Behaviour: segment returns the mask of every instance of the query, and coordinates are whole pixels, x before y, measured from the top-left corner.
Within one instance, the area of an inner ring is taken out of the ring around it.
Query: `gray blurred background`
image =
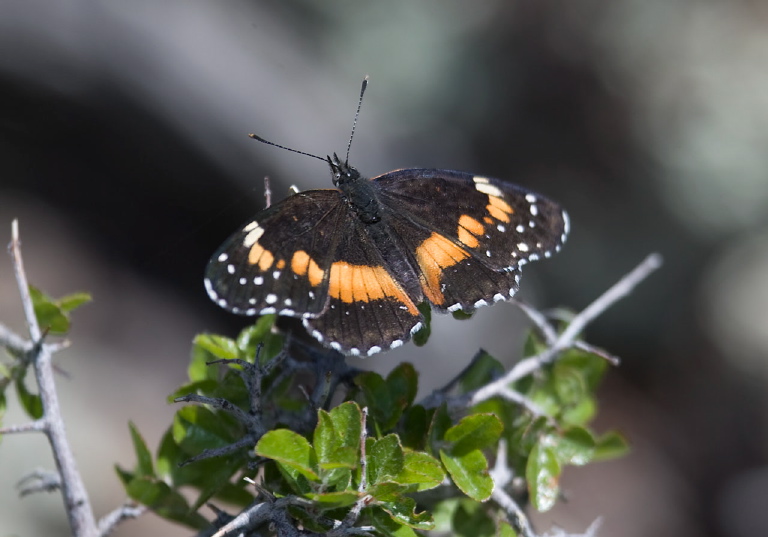
[[[184,380],[191,337],[207,329],[234,335],[248,320],[226,314],[209,301],[202,287],[202,268],[219,243],[263,206],[263,177],[269,174],[276,200],[293,184],[302,189],[330,186],[330,175],[323,163],[253,142],[248,132],[319,155],[345,151],[361,79],[372,78],[349,160],[369,177],[405,166],[452,168],[501,177],[561,200],[571,214],[573,233],[561,255],[525,268],[522,296],[542,308],[564,305],[580,310],[652,250],[665,255],[665,267],[589,328],[588,339],[624,358],[602,388],[598,430],[619,429],[631,439],[633,454],[622,460],[566,470],[563,481],[567,502],[537,521],[539,530],[557,525],[576,532],[602,514],[604,536],[755,536],[768,530],[765,420],[768,343],[768,142],[768,3],[759,1],[634,0],[320,1],[166,0],[161,2],[4,0],[0,10],[0,242],[10,237],[10,220],[19,218],[30,281],[54,295],[89,289],[95,302],[76,313],[71,347],[57,362],[71,377],[58,379],[69,432],[99,516],[123,500],[112,464],[134,465],[126,421],[133,420],[154,447],[174,414],[165,397]],[[448,381],[481,345],[508,363],[518,358],[524,319],[512,306],[497,305],[464,322],[439,318],[430,343],[420,350],[412,345],[361,363],[385,372],[404,359],[415,363],[426,390]],[[18,499],[13,484],[33,467],[53,465],[41,435],[7,436],[0,447],[0,536],[64,535],[68,532],[59,495]],[[25,329],[8,258],[0,264],[0,320],[20,332]],[[115,536],[190,534],[149,515],[120,527]],[[12,409],[5,423],[23,420]]]

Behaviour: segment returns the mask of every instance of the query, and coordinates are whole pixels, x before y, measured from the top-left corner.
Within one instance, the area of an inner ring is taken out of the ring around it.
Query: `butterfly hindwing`
[[[329,267],[328,306],[322,316],[304,319],[304,324],[313,336],[334,349],[351,355],[369,355],[402,345],[421,326],[422,316],[415,305],[422,297],[408,292],[403,285],[402,276],[392,263],[385,261],[386,251],[376,247],[370,236],[378,233],[376,226],[381,224],[364,225],[351,211],[339,229],[339,242],[333,255],[333,261]]]
[[[407,169],[388,173],[373,179],[391,220],[391,225],[407,243],[406,250],[412,254],[419,271],[423,293],[439,311],[471,311],[480,306],[507,299],[517,292],[521,267],[528,262],[552,255],[560,248],[567,232],[567,216],[559,205],[542,196],[498,180],[456,171]]]
[[[287,198],[256,215],[254,219],[224,242],[211,258],[205,273],[205,285],[209,295],[217,304],[231,312],[246,315],[258,315],[276,312],[284,316],[305,317],[320,315],[326,306],[329,267],[339,238],[336,233],[339,219],[345,215],[339,191],[327,189],[306,191]]]

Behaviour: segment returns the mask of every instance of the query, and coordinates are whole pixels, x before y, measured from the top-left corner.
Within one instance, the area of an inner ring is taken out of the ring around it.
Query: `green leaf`
[[[379,504],[395,521],[415,529],[424,530],[431,530],[434,526],[434,522],[430,514],[425,511],[418,513],[415,512],[416,506],[416,501],[412,498],[405,496],[400,496],[396,501],[392,501]]]
[[[317,472],[317,461],[315,451],[307,440],[299,434],[287,429],[277,429],[266,433],[258,442],[255,450],[258,455],[277,461],[280,465],[292,469],[312,481],[320,481]]]
[[[166,398],[169,403],[174,403],[179,398],[191,394],[199,394],[209,396],[213,396],[216,392],[220,384],[219,381],[208,379],[191,382],[181,386]]]
[[[172,427],[169,427],[161,439],[160,443],[157,450],[156,467],[156,475],[163,480],[170,480],[171,485],[178,486],[186,483],[178,479],[177,473],[195,465],[185,466],[179,466],[188,459],[188,454],[181,450],[173,438]]]
[[[377,440],[372,438],[366,438],[367,474],[367,481],[369,486],[385,481],[393,479],[402,472],[404,463],[404,454],[398,438],[394,433]]]
[[[43,329],[47,329],[52,334],[61,335],[67,333],[70,328],[70,312],[81,305],[91,301],[91,296],[87,293],[76,293],[68,295],[60,299],[54,299],[30,284],[29,289],[34,309],[38,322]]]
[[[425,449],[427,437],[429,420],[426,409],[420,405],[414,405],[406,410],[401,420],[398,428],[401,441],[403,445],[415,450],[421,450]]]
[[[219,378],[219,369],[215,367],[210,367],[207,363],[217,358],[206,347],[211,344],[208,335],[197,335],[193,341],[190,362],[187,372],[189,378],[192,383],[201,382],[207,380],[217,382]],[[205,346],[201,344],[205,342]]]
[[[187,476],[195,476],[194,484],[200,491],[191,509],[196,511],[214,496],[219,497],[226,490],[230,490],[230,480],[247,462],[244,457],[230,456],[226,457],[219,457],[197,461],[193,464],[185,465],[184,468],[190,468]],[[244,507],[254,498],[249,493],[244,500],[240,495],[240,504]]]
[[[564,425],[582,426],[588,424],[594,417],[597,411],[597,406],[595,400],[591,397],[585,397],[577,403],[571,406],[564,408],[561,417],[562,421]]]
[[[523,346],[523,355],[527,357],[535,355],[545,350],[546,346],[540,336],[538,332],[534,330],[530,330],[527,335],[526,339]]]
[[[341,491],[337,492],[329,492],[309,494],[305,496],[318,503],[320,508],[324,510],[347,507],[355,504],[359,497],[358,493],[351,491]]]
[[[0,426],[2,426],[6,411],[7,407],[7,400],[4,391],[0,391]],[[0,435],[0,440],[2,437],[2,435]]]
[[[368,487],[366,492],[372,496],[376,503],[394,502],[399,501],[402,496],[410,491],[412,487],[404,485],[391,481],[384,481]]]
[[[460,455],[454,455],[447,451],[440,449],[440,459],[456,485],[463,493],[477,501],[486,501],[490,496],[493,489],[493,482],[488,473],[488,466],[486,458],[480,450],[476,450]]]
[[[227,482],[222,483],[211,497],[219,501],[244,509],[253,503],[254,499],[254,494],[249,491],[246,487],[247,483],[240,478],[233,483]],[[205,491],[202,492],[192,509],[196,510],[202,505],[201,501],[202,497],[206,497]]]
[[[467,320],[472,318],[473,314],[472,312],[467,312],[462,310],[459,310],[452,312],[452,317],[457,320],[464,321],[462,320]]]
[[[136,475],[141,477],[148,476],[153,476],[154,472],[152,456],[147,446],[145,441],[134,424],[129,421],[129,427],[132,440],[137,459]]]
[[[139,503],[147,506],[161,517],[180,523],[197,530],[201,530],[211,525],[204,517],[191,511],[189,506],[183,496],[173,490],[165,483],[149,477],[137,477],[127,484],[126,491],[129,497]]]
[[[226,337],[213,334],[200,334],[195,337],[194,341],[194,345],[206,350],[216,359],[234,359],[239,357],[237,343],[231,339]]]
[[[453,534],[457,536],[476,537],[491,537],[495,534],[496,526],[493,520],[488,514],[485,507],[479,503],[461,502],[452,517],[453,527]]]
[[[497,533],[496,532],[497,537],[518,537],[517,533],[511,525],[507,521],[502,521],[499,525]]]
[[[481,449],[494,445],[499,439],[503,430],[503,425],[496,415],[490,414],[474,414],[465,417],[456,425],[447,430],[445,434],[444,440],[453,444],[449,448],[451,454],[459,456],[474,450]]]
[[[318,464],[322,467],[334,461],[333,454],[338,449],[340,442],[329,413],[321,409],[318,412],[318,420],[313,437],[313,444],[317,457]],[[337,466],[327,466],[327,468],[332,468]]]
[[[422,346],[426,344],[431,334],[431,307],[428,302],[425,301],[417,306],[424,319],[423,325],[413,336],[413,341],[416,346]]]
[[[40,327],[52,334],[61,335],[67,333],[70,327],[70,322],[66,313],[54,299],[48,296],[30,284],[29,288],[35,314]]]
[[[255,362],[256,351],[259,344],[263,344],[267,347],[268,340],[277,317],[275,314],[262,315],[254,324],[247,327],[241,331],[237,338],[237,346],[244,358],[253,363]],[[266,349],[262,350],[262,358],[265,359]]]
[[[571,367],[565,367],[557,363],[552,370],[555,392],[561,405],[568,406],[572,406],[577,404],[585,397],[589,397],[589,392],[585,380],[582,376],[579,371]]]
[[[568,464],[581,466],[590,462],[594,456],[595,446],[595,441],[590,432],[583,428],[579,427],[575,427],[566,431],[559,437],[553,437],[554,452],[561,464]]]
[[[454,514],[457,510],[462,502],[468,502],[477,506],[477,502],[466,497],[457,497],[443,499],[430,508],[435,524],[434,531],[443,534],[448,534],[453,532],[454,523],[453,520]]]
[[[120,480],[125,488],[134,478],[135,474],[136,473],[125,470],[116,464],[114,468]]]
[[[550,510],[556,502],[559,492],[559,478],[561,470],[557,457],[552,448],[545,446],[541,440],[534,447],[529,456],[526,471],[526,478],[531,501],[536,509],[543,513]]]
[[[443,445],[446,431],[452,427],[453,423],[447,411],[445,403],[435,410],[430,425],[428,434],[429,440],[429,446],[434,454],[438,452],[439,447]]]
[[[413,402],[416,396],[418,388],[418,374],[411,363],[403,362],[393,369],[387,377],[386,382],[395,405],[402,410],[410,406]]]
[[[481,356],[473,361],[472,366],[461,376],[461,385],[462,393],[466,393],[477,389],[500,377],[504,372],[504,367],[501,363],[483,350]]]
[[[196,455],[204,450],[228,446],[238,439],[241,432],[240,427],[230,415],[221,412],[215,413],[205,407],[192,405],[181,408],[174,417],[173,429],[173,437],[175,441],[184,452],[191,455]]]
[[[362,412],[359,406],[353,401],[349,401],[339,405],[331,410],[330,415],[331,420],[340,439],[340,446],[353,448],[355,451],[359,450],[362,428]]]
[[[378,373],[372,372],[365,372],[356,376],[354,381],[361,391],[362,405],[368,407],[369,415],[373,422],[379,435],[394,428],[402,413],[402,407],[393,398],[390,388],[386,382]]]
[[[347,402],[335,408],[329,413],[323,410],[318,410],[318,423],[314,432],[313,443],[317,456],[320,468],[325,469],[345,468],[354,469],[359,464],[359,447],[362,422],[362,413],[355,402]],[[345,479],[346,474],[338,474],[334,477]]]
[[[92,301],[92,297],[89,293],[81,292],[77,292],[58,299],[58,304],[63,311],[68,313],[81,306]]]
[[[608,460],[626,455],[631,450],[625,438],[620,434],[616,432],[609,432],[597,439],[594,453],[593,460],[597,461]]]
[[[441,484],[445,476],[442,466],[438,460],[425,453],[419,452],[406,452],[404,456],[403,470],[394,478],[395,482],[405,485],[415,485],[418,492],[435,488]]]
[[[555,363],[555,368],[569,368],[578,371],[585,383],[587,392],[594,393],[608,368],[608,364],[604,358],[579,349],[571,349],[567,350]]]
[[[21,377],[16,380],[15,385],[17,396],[22,407],[29,416],[34,419],[40,419],[43,415],[43,411],[42,402],[39,395],[29,392],[23,377]]]
[[[375,508],[371,510],[371,518],[374,526],[382,535],[393,537],[419,537],[417,533],[410,527],[400,522],[392,517],[385,511],[379,508]]]
[[[200,491],[194,509],[213,496],[220,500],[234,505],[247,506],[252,500],[253,494],[244,490],[245,484],[240,480],[235,481],[236,485],[231,485],[230,481],[235,474],[239,472],[248,461],[248,453],[244,450],[240,453],[233,453],[225,457],[218,457],[200,460],[190,464],[181,465],[189,459],[189,455],[177,445],[173,437],[172,428],[169,428],[163,436],[157,451],[156,466],[156,475],[175,489],[185,486],[192,486]]]

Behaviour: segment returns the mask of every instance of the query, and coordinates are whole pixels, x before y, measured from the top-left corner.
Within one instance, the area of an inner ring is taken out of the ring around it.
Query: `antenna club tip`
[[[263,141],[263,139],[257,135],[253,133],[249,133],[248,136],[249,137],[256,140]]]

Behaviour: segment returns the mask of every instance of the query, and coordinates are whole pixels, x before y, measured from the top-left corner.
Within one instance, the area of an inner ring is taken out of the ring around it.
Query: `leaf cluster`
[[[0,425],[2,423],[7,405],[7,397],[6,393],[9,387],[14,387],[20,406],[31,419],[38,420],[43,416],[43,408],[39,393],[35,393],[28,387],[27,378],[30,367],[29,353],[21,352],[13,352],[10,348],[5,347],[15,360],[8,364],[0,363]],[[35,314],[42,331],[46,334],[61,336],[69,332],[71,325],[71,313],[77,308],[91,301],[91,296],[87,293],[79,292],[70,294],[58,299],[50,296],[36,287],[30,285],[29,290]]]
[[[117,469],[129,496],[164,517],[200,530],[210,524],[198,511],[206,503],[225,504],[239,511],[284,499],[285,512],[278,513],[306,532],[352,534],[365,530],[370,534],[407,536],[434,529],[461,535],[513,535],[517,527],[508,523],[502,508],[489,500],[494,489],[491,464],[507,466],[518,479],[507,490],[521,505],[528,503],[545,512],[559,500],[559,478],[565,465],[579,465],[624,454],[626,442],[616,433],[599,436],[588,429],[596,411],[595,391],[607,367],[602,358],[579,350],[566,351],[559,360],[510,386],[542,413],[498,397],[468,408],[468,394],[502,375],[504,367],[489,354],[479,353],[438,405],[416,400],[419,377],[412,365],[403,363],[386,376],[352,369],[334,352],[287,344],[271,329],[273,318],[265,316],[234,339],[209,335],[196,337],[189,369],[189,382],[172,395],[173,400],[197,403],[180,408],[153,458],[136,427],[130,426],[138,463],[134,470]],[[542,344],[532,335],[525,347],[532,355]],[[213,525],[222,526],[234,516],[219,516]],[[255,479],[258,485],[252,489],[243,478]],[[508,448],[499,450],[502,439]]]

